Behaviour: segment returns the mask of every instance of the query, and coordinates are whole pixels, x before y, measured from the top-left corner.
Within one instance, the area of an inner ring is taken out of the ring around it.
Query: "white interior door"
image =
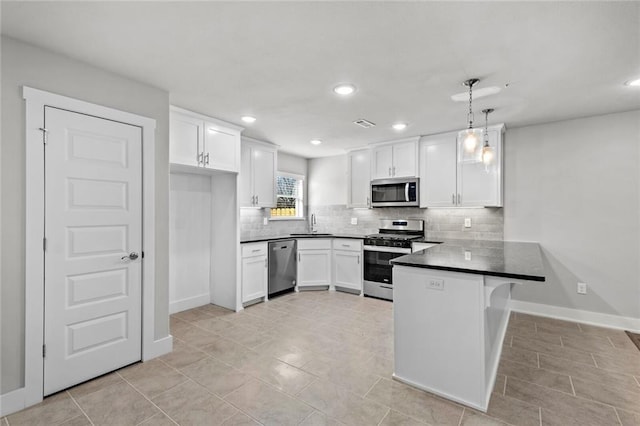
[[[54,108],[45,107],[45,124],[48,131],[48,142],[45,148],[45,284],[44,342],[46,350],[44,360],[44,395],[48,395],[141,359],[142,162],[142,133],[139,127]]]

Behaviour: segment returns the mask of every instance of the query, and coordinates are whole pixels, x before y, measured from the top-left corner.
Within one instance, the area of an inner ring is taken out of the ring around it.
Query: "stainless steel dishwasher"
[[[297,275],[296,248],[296,240],[283,240],[269,243],[268,258],[269,265],[268,292],[269,296],[289,290],[293,289],[296,284]]]

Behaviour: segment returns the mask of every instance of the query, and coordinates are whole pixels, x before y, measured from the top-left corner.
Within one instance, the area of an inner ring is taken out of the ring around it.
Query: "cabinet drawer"
[[[359,251],[363,250],[362,249],[362,241],[357,239],[333,239],[333,250]]]
[[[307,239],[297,239],[297,250],[314,249],[331,249],[331,239],[320,239],[311,238]]]
[[[242,245],[242,256],[243,258],[256,256],[267,255],[267,242],[262,242],[260,243],[251,243]]]

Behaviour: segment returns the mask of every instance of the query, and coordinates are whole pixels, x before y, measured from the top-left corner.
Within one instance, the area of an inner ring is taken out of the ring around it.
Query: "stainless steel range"
[[[390,260],[406,254],[412,253],[412,241],[424,238],[424,221],[415,219],[381,219],[379,226],[379,233],[366,236],[364,242],[364,295],[389,300],[393,300],[392,266]]]

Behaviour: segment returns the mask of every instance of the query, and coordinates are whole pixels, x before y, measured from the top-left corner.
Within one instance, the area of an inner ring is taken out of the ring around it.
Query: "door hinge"
[[[44,359],[46,356],[46,345],[43,344],[42,349],[42,355]]]
[[[43,132],[43,144],[45,144],[45,146],[48,142],[48,132],[49,132],[47,128],[42,127],[38,129]]]
[[[44,238],[43,239],[43,251],[46,251],[47,247],[47,241],[46,237]]]

